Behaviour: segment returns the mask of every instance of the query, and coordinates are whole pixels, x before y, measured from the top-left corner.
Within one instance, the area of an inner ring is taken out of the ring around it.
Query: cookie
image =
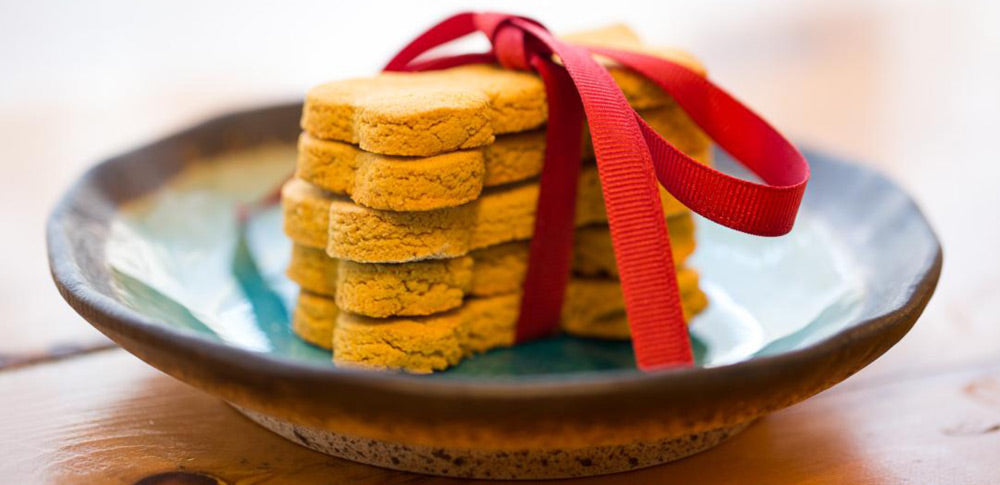
[[[331,203],[336,200],[346,200],[342,197],[322,190],[299,179],[293,178],[284,184],[281,189],[281,199],[283,228],[285,233],[293,242],[311,247],[325,248],[328,240]]]
[[[326,250],[331,257],[361,262],[400,262],[461,256],[473,250],[511,241],[531,238],[534,228],[534,217],[538,195],[537,182],[486,190],[478,200],[462,206],[422,212],[405,212],[383,211],[362,207],[347,201],[333,200],[330,205],[329,232]],[[607,222],[607,218],[596,169],[586,169],[581,172],[575,217],[576,226]],[[666,204],[665,211],[667,217],[686,212],[685,207]],[[301,227],[291,231],[302,231]]]
[[[504,69],[494,65],[468,65],[437,71],[402,73],[385,73],[372,77],[331,82],[314,87],[307,92],[301,122],[302,129],[316,138],[341,141],[357,145],[364,151],[389,155],[424,156],[487,145],[493,142],[497,135],[527,131],[541,127],[548,117],[544,86],[534,73]],[[609,73],[622,89],[628,102],[637,110],[673,105],[673,101],[656,84],[629,70],[608,62]],[[676,51],[654,50],[646,51],[685,65],[704,76],[704,68],[689,55]],[[595,39],[592,43],[599,44],[603,39]]]
[[[293,332],[301,338],[309,343],[323,348],[330,349],[332,344],[332,337],[337,318],[340,312],[333,299],[305,291],[300,291],[297,302],[292,314],[291,325]]]
[[[427,211],[407,212],[385,211],[359,206],[345,197],[330,193],[298,179],[292,179],[282,189],[285,233],[296,243],[311,247],[325,247],[331,257],[361,262],[400,262],[461,256],[472,250],[514,240],[527,239],[533,234],[534,215],[538,194],[537,182],[532,181],[486,189],[478,199],[464,205]],[[597,169],[591,165],[582,168],[578,182],[576,221],[577,226],[607,222]],[[688,210],[660,187],[665,215],[669,217],[683,213]]]
[[[513,344],[520,295],[511,294],[470,300],[459,309],[427,317],[403,317],[388,319],[376,319],[343,313],[332,315],[336,322],[331,337],[334,364],[343,367],[359,367],[377,369],[396,369],[414,373],[427,373],[453,366],[465,357],[494,348]]]
[[[289,278],[304,290],[333,297],[340,308],[353,313],[374,317],[430,315],[459,307],[466,296],[488,296],[519,291],[526,273],[530,246],[528,241],[514,241],[477,250],[456,258],[426,260],[402,263],[360,263],[329,258],[322,250],[294,244],[287,272]],[[584,276],[618,276],[607,225],[578,228],[574,246],[573,273]],[[695,249],[693,220],[688,213],[668,220],[673,242],[672,247],[675,264],[680,266]]]
[[[375,154],[364,151],[349,143],[319,139],[305,132],[299,137],[296,176],[323,190],[348,196],[359,205],[377,209],[400,211],[420,211],[461,205],[477,198],[483,188],[527,179],[539,175],[545,157],[545,133],[540,130],[497,137],[495,143],[472,149],[449,152],[427,157],[405,157]],[[678,106],[672,106],[643,112],[644,118],[653,128],[681,151],[707,161],[711,141]],[[592,159],[594,154],[588,138],[584,137],[583,159]]]
[[[619,274],[614,259],[614,251],[607,225],[580,227],[574,233],[574,247],[572,267],[575,273],[587,276],[611,276],[617,278]],[[675,265],[681,265],[694,252],[696,245],[694,220],[689,212],[666,219],[671,243],[672,255]]]
[[[300,296],[294,316],[293,328],[309,342],[333,350],[333,360],[339,366],[402,370],[415,373],[428,373],[455,365],[465,357],[494,348],[512,345],[520,303],[520,293],[470,298],[459,308],[448,312],[422,317],[396,317],[384,319],[361,316],[338,310],[332,299],[303,291]],[[628,327],[619,284],[612,280],[577,278],[570,281],[564,306],[562,328],[569,333],[588,337],[628,339]],[[706,300],[695,282],[692,290],[682,294],[682,304],[687,318],[704,308]],[[678,274],[679,279],[698,277],[693,270],[685,269]]]
[[[624,302],[618,281],[604,278],[585,279],[586,284],[571,284],[567,286],[566,302],[562,314],[562,329],[569,334],[584,337],[611,339],[629,339],[630,331],[625,313]],[[708,301],[706,296],[699,287],[699,278],[697,272],[688,268],[680,268],[677,272],[677,280],[685,319],[689,320],[707,307]]]
[[[678,49],[647,45],[639,37],[631,28],[623,24],[615,24],[593,29],[560,35],[561,39],[571,43],[587,46],[596,46],[640,52],[670,60],[686,66],[704,76],[706,68],[692,54]],[[634,92],[640,85],[642,78],[629,77],[625,83],[635,79],[635,87],[631,86],[627,89],[623,87],[623,91]],[[612,66],[616,64],[613,60],[598,56],[598,60],[606,66]],[[623,85],[623,80],[615,78],[619,85]],[[640,86],[649,87],[654,87],[650,84],[644,83]],[[613,76],[618,70],[611,71]]]

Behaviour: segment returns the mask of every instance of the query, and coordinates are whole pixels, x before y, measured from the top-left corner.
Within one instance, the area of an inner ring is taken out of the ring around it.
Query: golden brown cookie
[[[582,320],[564,317],[562,324],[562,330],[569,334],[580,337],[605,339],[610,340],[624,340],[630,338],[630,329],[625,311],[613,311],[596,318],[589,320]],[[692,292],[681,296],[681,300],[684,317],[688,321],[702,311],[708,306],[708,299],[703,291],[697,289]]]
[[[401,317],[390,319],[375,319],[344,313],[338,314],[332,336],[333,360],[337,366],[381,369],[397,369],[415,373],[426,373],[447,368],[458,363],[467,353],[465,349],[467,314],[478,307],[474,305],[462,309],[426,317]]]
[[[331,257],[361,262],[400,262],[461,256],[473,250],[510,241],[530,238],[534,228],[534,216],[538,194],[538,186],[535,182],[486,190],[479,199],[463,206],[422,212],[404,212],[382,211],[362,207],[347,201],[332,200],[330,205],[329,234],[326,250]],[[582,170],[575,220],[577,226],[606,222],[607,218],[595,169]],[[675,201],[677,207],[668,202],[665,212],[668,217],[684,213],[686,209]],[[304,230],[302,226],[289,230],[289,235],[298,242],[305,244],[292,233]],[[306,230],[314,234],[322,225],[322,220],[317,224]]]
[[[359,205],[377,209],[400,211],[420,211],[461,205],[477,198],[483,188],[527,179],[540,174],[545,152],[545,133],[540,130],[497,137],[494,143],[473,149],[450,152],[427,157],[405,157],[368,153],[348,143],[319,139],[305,133],[299,137],[296,176],[327,192],[347,195]],[[643,112],[644,118],[658,132],[683,152],[707,160],[711,142],[678,106],[671,106]],[[582,158],[593,159],[593,152],[586,137]]]
[[[472,289],[474,258],[470,255],[447,259],[429,260],[394,264],[386,263],[359,263],[329,258],[323,250],[293,243],[292,255],[287,271],[287,276],[304,290],[336,298],[341,308],[354,313],[376,317],[395,315],[426,315],[446,311],[461,305],[463,299]]]
[[[618,281],[604,278],[582,278],[567,286],[566,302],[562,314],[562,329],[568,333],[578,336],[608,339],[627,339],[631,335],[625,314],[623,297]],[[699,287],[699,276],[693,269],[681,267],[677,272],[678,287],[685,319],[689,320],[703,310],[707,305],[707,298]]]
[[[485,177],[484,154],[487,148],[505,144],[495,143],[480,149],[455,151],[428,157],[405,157],[371,154],[347,143],[316,139],[305,133],[299,137],[296,176],[318,187],[337,194],[344,194],[360,205],[380,209],[404,211],[419,211],[460,205],[477,198],[482,190]]]
[[[579,31],[558,36],[563,40],[572,43],[587,46],[596,46],[641,52],[671,60],[686,66],[703,76],[706,74],[704,66],[690,53],[677,49],[646,45],[631,28],[623,24],[613,24],[594,29]],[[614,61],[598,55],[598,60],[607,65],[615,65]],[[633,75],[635,74],[625,70],[621,71]],[[611,71],[614,76],[619,70]],[[619,86],[623,83],[618,81]]]
[[[343,197],[326,192],[298,179],[292,179],[282,189],[285,233],[296,243],[312,247],[325,247],[331,257],[362,262],[400,262],[461,256],[473,250],[509,241],[529,238],[533,232],[534,214],[538,192],[538,183],[530,182],[486,189],[478,200],[459,206],[427,211],[409,212],[384,211],[360,206]],[[596,166],[586,166],[580,173],[575,223],[579,226],[607,221]],[[671,197],[662,197],[665,215],[670,216],[684,213],[687,209]]]
[[[314,87],[307,92],[301,123],[302,129],[317,138],[341,141],[357,145],[367,152],[391,155],[426,156],[491,144],[497,135],[533,130],[542,126],[548,118],[544,87],[538,77],[528,72],[507,70],[493,65],[470,65],[437,71],[406,73],[384,73],[373,77],[331,82]],[[644,78],[621,68],[611,67],[612,75],[622,88],[630,104],[637,110],[672,105],[668,96]],[[676,57],[677,62],[687,62],[684,57]]]
[[[300,291],[297,303],[292,315],[291,325],[294,332],[302,339],[314,345],[325,348],[331,348],[333,331],[340,311],[332,299],[306,291]]]
[[[446,313],[423,317],[400,317],[389,319],[376,319],[344,313],[337,315],[332,337],[333,361],[337,366],[401,370],[413,373],[427,373],[453,366],[465,357],[497,347],[513,345],[520,295],[512,294],[470,300],[460,308]]]
[[[544,87],[536,74],[502,69],[497,66],[471,65],[438,71],[410,73],[385,73],[372,77],[327,83],[313,88],[307,94],[301,124],[304,130],[317,138],[343,141],[357,145],[367,152],[395,155],[424,156],[491,144],[496,135],[526,131],[542,126],[548,116]],[[622,26],[595,31],[583,32],[566,37],[577,43],[627,48],[641,51],[680,63],[704,76],[704,67],[689,54],[680,51],[644,46],[633,32]],[[645,109],[670,105],[674,102],[658,86],[641,76],[601,58],[633,108]]]
[[[291,280],[307,291],[333,297],[340,308],[353,313],[374,317],[430,315],[459,307],[466,296],[489,296],[520,291],[527,268],[529,251],[529,241],[514,241],[470,252],[467,256],[400,263],[360,263],[330,258],[321,250],[293,244],[292,256],[287,272]],[[607,226],[591,226],[578,229],[574,246],[573,272],[585,276],[617,276],[616,265]],[[675,264],[680,266],[695,249],[694,226],[689,214],[668,219],[668,227],[672,235],[672,247]]]
[[[576,229],[574,237],[573,272],[585,276],[618,276],[618,270],[614,258],[614,251],[608,227],[604,225],[595,225]],[[696,249],[695,226],[694,219],[690,213],[685,213],[668,218],[667,227],[671,242],[672,257],[676,266],[681,266]]]
[[[422,317],[397,317],[382,319],[360,316],[338,310],[332,299],[303,292],[294,315],[293,328],[310,342],[325,348],[333,348],[333,361],[339,366],[402,370],[415,373],[426,373],[447,368],[458,363],[462,358],[494,348],[512,345],[520,302],[520,293],[468,299],[460,308],[448,312]],[[616,281],[601,279],[572,279],[567,290],[567,298],[563,312],[563,329],[569,333],[587,337],[628,338],[628,330],[620,288]],[[695,286],[694,290],[682,294],[682,305],[688,318],[705,307],[704,294]],[[678,278],[685,278],[692,270],[682,269]]]
[[[576,210],[577,214],[587,214],[587,219],[595,222],[608,220],[602,194],[599,174],[595,167],[586,167],[580,172]],[[690,211],[685,206],[662,187],[658,186],[664,214],[669,217]],[[712,150],[708,149],[704,153],[692,155],[694,159],[706,164],[711,165]]]
[[[339,267],[335,292],[335,298],[339,308],[359,314],[375,317],[384,317],[396,315],[429,315],[460,306],[465,295],[470,292],[470,285],[474,268],[474,259],[467,256],[451,259],[429,260],[412,263],[392,264],[374,264],[332,260],[326,257],[326,265]]]
[[[296,243],[311,247],[325,248],[327,243],[329,230],[330,210],[331,203],[339,197],[334,194],[328,193],[312,185],[293,178],[284,184],[281,189],[282,218],[284,231],[289,238]]]

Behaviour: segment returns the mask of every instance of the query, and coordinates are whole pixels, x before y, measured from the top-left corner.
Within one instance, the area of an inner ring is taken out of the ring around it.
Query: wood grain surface
[[[764,419],[718,449],[672,464],[632,473],[579,481],[586,483],[893,483],[1000,484],[1000,221],[1000,169],[993,146],[1000,128],[1000,5],[993,2],[806,2],[693,6],[655,11],[709,65],[712,76],[801,143],[862,160],[889,174],[916,197],[942,238],[946,262],[937,293],[910,335],[877,362],[839,386]],[[106,54],[72,70],[76,51],[52,47],[40,58],[60,60],[71,67],[57,72],[9,49],[35,42],[29,34],[0,43],[0,60],[19,61],[44,81],[62,75],[67,86],[112,85],[102,93],[63,89],[58,96],[32,97],[30,72],[20,68],[0,82],[24,81],[21,91],[0,90],[0,150],[3,244],[0,260],[0,479],[5,483],[133,483],[164,472],[198,472],[231,483],[450,483],[446,480],[381,470],[319,455],[259,429],[219,401],[163,375],[120,350],[113,349],[62,302],[47,275],[42,237],[43,219],[59,194],[89,162],[225,109],[297,96],[322,74],[303,70],[294,78],[226,74],[239,71],[235,61],[222,65],[211,51],[188,46],[180,37],[153,56],[165,66],[198,66],[200,79],[185,71],[162,69],[150,84],[127,76],[138,60],[126,57],[119,72],[108,67],[128,46],[113,35],[143,37],[143,33],[95,20],[91,23],[55,19],[65,26],[82,24],[78,43],[105,35]],[[276,59],[306,45],[283,63],[302,66],[346,41],[331,33],[324,43],[273,35],[256,39]],[[678,37],[660,28],[651,14],[634,21],[654,41],[673,43]],[[243,27],[282,33],[283,26],[266,27],[272,16],[257,11],[257,17],[240,17]],[[26,31],[15,12],[1,10],[0,35]],[[399,45],[417,29],[416,25],[386,35],[385,46]],[[205,29],[199,42],[224,42],[235,32]],[[443,6],[399,22],[422,24],[452,7]],[[198,483],[173,474],[144,483]],[[160,17],[155,7],[139,7],[153,26]],[[42,7],[30,13],[40,21],[54,16]],[[358,24],[369,22],[364,15],[386,7],[360,9]],[[551,5],[535,15],[547,20],[556,16]],[[580,17],[593,23],[610,14],[589,13]],[[135,84],[149,89],[117,89]],[[334,68],[322,75],[342,75]]]
[[[121,350],[116,350],[0,374],[0,389],[17,389],[18,393],[5,397],[5,413],[1,416],[0,475],[13,480],[9,483],[29,483],[29,478],[50,483],[134,483],[147,476],[168,471],[203,472],[231,484],[274,483],[451,483],[455,480],[388,471],[321,455],[282,439],[248,421],[225,404],[149,368]],[[1000,434],[1000,359],[968,369],[948,370],[893,380],[874,379],[823,393],[804,403],[762,419],[736,438],[711,451],[675,463],[630,473],[578,481],[582,483],[681,483],[726,484],[741,476],[754,477],[754,483],[799,483],[822,484],[861,483],[996,483],[1000,478],[997,462]]]

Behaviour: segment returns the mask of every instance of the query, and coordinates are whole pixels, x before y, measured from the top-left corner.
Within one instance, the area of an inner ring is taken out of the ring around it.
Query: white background
[[[978,216],[997,221],[995,210],[1000,204],[994,142],[1000,132],[1000,2],[856,1],[621,1],[581,2],[331,1],[239,2],[105,0],[101,1],[3,1],[0,5],[0,171],[0,316],[0,352],[93,333],[56,296],[45,266],[43,220],[60,193],[88,164],[211,115],[259,104],[299,99],[307,88],[325,80],[374,73],[403,43],[436,20],[457,10],[492,7],[533,16],[557,32],[627,21],[650,43],[678,46],[697,54],[709,67],[710,75],[800,142],[864,160],[891,174],[923,200],[936,201],[927,211],[944,239],[949,266],[961,266],[965,275],[997,273],[1000,267],[988,242],[997,240],[998,224],[981,223],[984,238],[949,239],[952,230]],[[987,301],[994,290],[948,281],[940,290]],[[941,164],[954,164],[955,171],[940,171]],[[977,338],[1000,338],[999,331]],[[974,172],[972,185],[960,186]]]

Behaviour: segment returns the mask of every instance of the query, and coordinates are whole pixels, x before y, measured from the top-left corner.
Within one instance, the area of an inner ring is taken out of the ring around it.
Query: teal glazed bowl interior
[[[292,248],[282,232],[278,206],[255,211],[247,224],[238,224],[237,209],[265,197],[293,171],[300,105],[283,105],[224,116],[99,164],[70,189],[49,219],[48,238],[51,270],[63,296],[81,315],[127,350],[165,372],[227,400],[256,421],[310,448],[368,463],[420,472],[479,477],[528,478],[592,475],[648,466],[706,449],[761,415],[797,402],[846,378],[882,354],[910,329],[932,294],[941,269],[942,253],[936,237],[914,202],[894,184],[872,170],[816,152],[805,152],[814,172],[795,230],[783,238],[756,238],[698,220],[698,248],[690,264],[699,271],[711,306],[691,322],[691,338],[697,361],[693,368],[644,373],[635,369],[630,343],[559,336],[473,357],[450,370],[426,376],[336,368],[329,353],[297,339],[288,326],[297,288],[283,275]],[[437,449],[457,457],[446,466],[423,464]],[[726,171],[746,177],[724,153],[716,153],[717,164]],[[501,453],[530,450],[521,461],[505,461]],[[607,450],[627,451],[621,459],[594,459]],[[391,445],[407,450],[390,457]]]

